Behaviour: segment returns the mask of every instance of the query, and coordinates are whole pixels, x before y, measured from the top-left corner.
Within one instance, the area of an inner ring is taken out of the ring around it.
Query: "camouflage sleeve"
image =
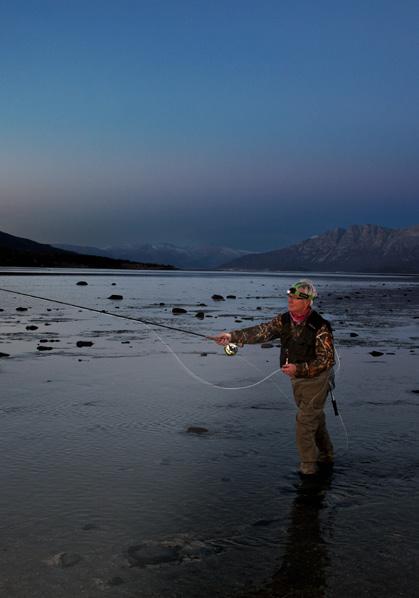
[[[265,342],[279,337],[281,332],[282,327],[281,314],[279,314],[269,322],[264,323],[251,327],[243,329],[231,331],[231,340],[233,343],[244,344],[255,344]]]
[[[333,335],[330,329],[326,326],[322,326],[318,331],[316,337],[316,357],[314,360],[296,365],[297,369],[296,374],[296,378],[305,377],[311,378],[316,376],[325,370],[331,368],[335,364],[334,355],[334,350]]]

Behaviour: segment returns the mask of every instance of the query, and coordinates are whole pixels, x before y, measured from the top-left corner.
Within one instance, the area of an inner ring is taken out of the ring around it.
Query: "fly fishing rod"
[[[151,326],[155,326],[192,335],[210,340],[211,339],[207,335],[189,330],[160,323],[155,321],[147,320],[143,318],[136,317],[118,314],[117,313],[84,306],[56,299],[48,298],[36,295],[8,289],[0,288],[0,291],[6,292],[44,301],[55,303],[68,306],[75,308],[93,312],[123,319],[135,321]],[[233,356],[238,352],[238,347],[232,343],[230,343],[224,347],[225,354],[229,356]]]

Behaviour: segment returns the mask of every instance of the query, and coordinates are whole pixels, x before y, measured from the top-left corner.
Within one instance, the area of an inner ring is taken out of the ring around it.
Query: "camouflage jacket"
[[[307,378],[314,377],[334,365],[334,351],[333,336],[331,331],[326,324],[318,329],[316,336],[315,349],[316,357],[312,361],[297,364],[296,377]],[[231,342],[242,345],[247,344],[254,344],[266,342],[281,337],[281,332],[283,327],[281,318],[282,314],[278,314],[269,322],[264,323],[251,327],[243,329],[231,331]],[[302,332],[305,322],[299,325],[292,323],[291,327],[292,335],[298,337]]]

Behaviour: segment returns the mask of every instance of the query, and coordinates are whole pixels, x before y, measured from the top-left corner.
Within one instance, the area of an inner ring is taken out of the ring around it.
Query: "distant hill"
[[[84,246],[57,244],[56,247],[63,249],[86,254],[92,254],[121,259],[145,262],[170,263],[179,268],[188,269],[216,269],[221,265],[229,261],[251,254],[250,251],[233,249],[228,247],[207,245],[197,246],[189,246],[183,247],[168,243],[158,243],[154,244],[136,244],[103,248]]]
[[[235,270],[290,271],[356,272],[395,273],[419,273],[419,225],[404,229],[394,229],[381,227],[376,225],[368,224],[364,225],[353,225],[347,228],[336,228],[320,235],[314,236],[297,244],[281,249],[259,254],[252,254],[224,264],[221,269]]]
[[[173,266],[169,266],[151,263],[138,263],[121,259],[118,260],[107,257],[91,255],[86,255],[55,248],[51,245],[43,244],[24,238],[17,237],[0,231],[0,266],[15,267],[54,267],[77,268],[144,269],[173,269]]]

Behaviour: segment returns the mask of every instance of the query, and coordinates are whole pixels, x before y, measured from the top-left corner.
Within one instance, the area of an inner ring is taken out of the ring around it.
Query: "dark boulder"
[[[200,319],[204,319],[205,317],[205,313],[202,311],[200,311],[195,314],[196,319],[197,318]]]
[[[77,286],[86,286],[89,284],[85,281],[79,281],[75,284],[77,284]]]
[[[113,294],[108,297],[109,300],[122,300],[123,298],[123,296],[118,294]]]
[[[94,342],[90,341],[77,341],[76,346],[80,348],[83,347],[89,347],[93,346]]]
[[[200,435],[208,433],[208,429],[203,427],[195,426],[189,426],[186,431],[191,434],[196,434]]]
[[[371,355],[374,357],[382,356],[385,353],[378,351],[374,350],[370,352],[370,356]]]
[[[213,294],[212,297],[213,300],[216,301],[223,301],[225,300],[223,296],[218,294]]]
[[[172,310],[172,314],[176,315],[183,314],[187,313],[187,310],[183,308],[175,307]]]

